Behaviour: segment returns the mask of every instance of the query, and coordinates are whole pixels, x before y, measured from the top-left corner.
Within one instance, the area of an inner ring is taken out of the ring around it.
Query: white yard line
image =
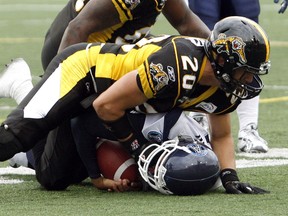
[[[265,159],[269,158],[280,159],[278,158],[288,159],[288,148],[272,148],[266,153],[262,153],[256,154],[258,153],[253,154],[249,153],[237,153],[237,156],[252,158],[254,159],[259,158]]]

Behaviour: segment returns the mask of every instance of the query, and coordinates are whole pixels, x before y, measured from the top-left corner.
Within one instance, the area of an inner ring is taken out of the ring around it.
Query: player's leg
[[[221,18],[224,18],[228,16],[242,16],[253,20],[258,23],[259,19],[260,9],[260,4],[259,0],[224,0],[226,1],[222,1],[221,10]]]
[[[11,112],[0,128],[0,160],[3,161],[9,159],[16,153],[29,150],[35,145],[37,141],[45,137],[50,130],[57,127],[62,122],[75,116],[83,110],[81,103],[84,99],[94,93],[94,91],[87,91],[87,83],[90,83],[93,87],[93,81],[91,76],[87,72],[83,72],[83,78],[77,82],[73,83],[65,79],[70,79],[73,75],[61,77],[62,67],[59,67],[63,59],[62,58],[69,56],[69,53],[74,52],[79,49],[85,49],[86,45],[84,44],[80,44],[69,49],[56,58],[54,62],[50,66],[40,81],[29,93],[14,111]],[[61,96],[60,91],[61,83],[65,83],[68,90],[67,93]]]
[[[18,105],[23,99],[30,91],[33,87],[31,74],[30,69],[28,65],[25,61],[25,60],[21,58],[19,58],[11,60],[11,62],[7,64],[5,69],[1,72],[0,77],[0,98],[11,98],[15,100]]]
[[[70,121],[66,121],[57,128],[50,132],[47,138],[40,141],[33,149],[33,153],[35,160],[35,165],[36,177],[38,181],[42,186],[48,190],[63,190],[67,188],[71,184],[79,183],[87,178],[88,176],[86,169],[81,160],[78,154],[72,133],[70,125]]]
[[[238,142],[237,147],[238,145],[238,150],[242,152],[257,153],[264,153],[268,151],[269,150],[267,141],[266,141],[262,138],[260,136],[258,132],[258,120],[259,100],[259,96],[256,97],[242,102],[237,110],[238,117],[239,121],[239,127]]]
[[[27,63],[24,59],[20,58],[10,60],[12,61],[6,65],[6,67],[0,76],[0,98],[9,98],[14,99],[18,105],[26,96],[30,92],[33,87],[31,74],[30,69]],[[31,158],[31,151],[27,157],[26,153],[22,152],[17,154],[13,158],[9,159],[9,165],[16,168],[16,167],[23,166],[33,168],[33,160],[28,161],[28,157]]]
[[[199,0],[189,0],[189,6],[192,11],[210,28],[208,29],[213,29],[214,26],[216,22],[218,22],[220,18],[220,11],[221,1],[223,0],[211,0],[207,1]]]

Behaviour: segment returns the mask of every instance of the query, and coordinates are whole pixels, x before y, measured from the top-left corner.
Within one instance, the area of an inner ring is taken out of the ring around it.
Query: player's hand
[[[288,4],[287,0],[283,0],[280,6],[281,6],[278,12],[279,13],[284,13],[286,9]],[[280,1],[278,0],[274,0],[274,3],[278,3]]]
[[[130,184],[130,182],[128,179],[114,180],[109,179],[102,177],[100,177],[96,179],[91,179],[92,182],[94,186],[98,189],[103,190],[107,190],[110,192],[114,191],[117,192],[122,192],[126,191],[133,190],[133,189]]]
[[[143,185],[142,182],[138,181],[136,182],[131,182],[130,187],[131,190],[135,191],[139,191],[143,189]]]
[[[262,189],[258,187],[251,186],[250,184],[246,183],[242,183],[238,181],[228,181],[224,186],[226,193],[233,194],[244,194],[242,193],[249,194],[259,194],[270,193],[269,191]]]

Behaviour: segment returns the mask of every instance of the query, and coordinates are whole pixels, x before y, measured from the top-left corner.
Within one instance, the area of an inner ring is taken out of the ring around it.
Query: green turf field
[[[239,175],[242,181],[246,181],[269,190],[271,194],[259,195],[227,195],[222,188],[201,196],[189,197],[165,196],[155,192],[110,193],[96,190],[90,185],[88,180],[81,185],[73,186],[62,192],[42,191],[33,174],[18,174],[22,171],[7,169],[7,162],[0,163],[0,216],[6,215],[97,215],[170,215],[229,216],[233,215],[250,216],[274,216],[287,215],[288,185],[287,181],[288,177],[288,137],[287,133],[288,123],[288,75],[286,71],[288,67],[287,55],[288,51],[288,11],[280,16],[277,12],[280,5],[274,5],[273,0],[261,0],[261,10],[260,23],[268,33],[271,41],[271,57],[272,67],[269,75],[264,78],[265,86],[261,97],[259,121],[260,133],[269,142],[270,152],[266,154],[249,156],[244,154],[237,154],[237,165],[239,169]],[[23,57],[30,65],[35,83],[39,80],[38,75],[43,74],[40,59],[40,53],[45,33],[56,14],[68,0],[52,0],[48,1],[40,0],[0,0],[0,70],[4,69],[4,64],[16,57]],[[161,15],[153,30],[153,34],[177,34]],[[11,99],[0,99],[0,120],[1,122],[15,105]],[[238,126],[238,119],[234,112],[232,117],[234,137],[237,138]]]

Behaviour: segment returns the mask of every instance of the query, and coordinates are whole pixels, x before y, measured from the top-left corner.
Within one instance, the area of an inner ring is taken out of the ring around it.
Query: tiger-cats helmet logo
[[[228,54],[229,55],[231,51],[233,55],[234,54],[237,54],[239,57],[239,61],[243,64],[247,63],[247,60],[245,54],[245,48],[246,44],[243,41],[243,39],[237,36],[230,36],[228,37],[224,34],[222,33],[218,35],[218,39],[214,41],[213,40],[212,46],[217,49],[217,53],[219,53],[219,54],[224,52]],[[228,48],[230,48],[229,44],[231,44],[231,49]]]

